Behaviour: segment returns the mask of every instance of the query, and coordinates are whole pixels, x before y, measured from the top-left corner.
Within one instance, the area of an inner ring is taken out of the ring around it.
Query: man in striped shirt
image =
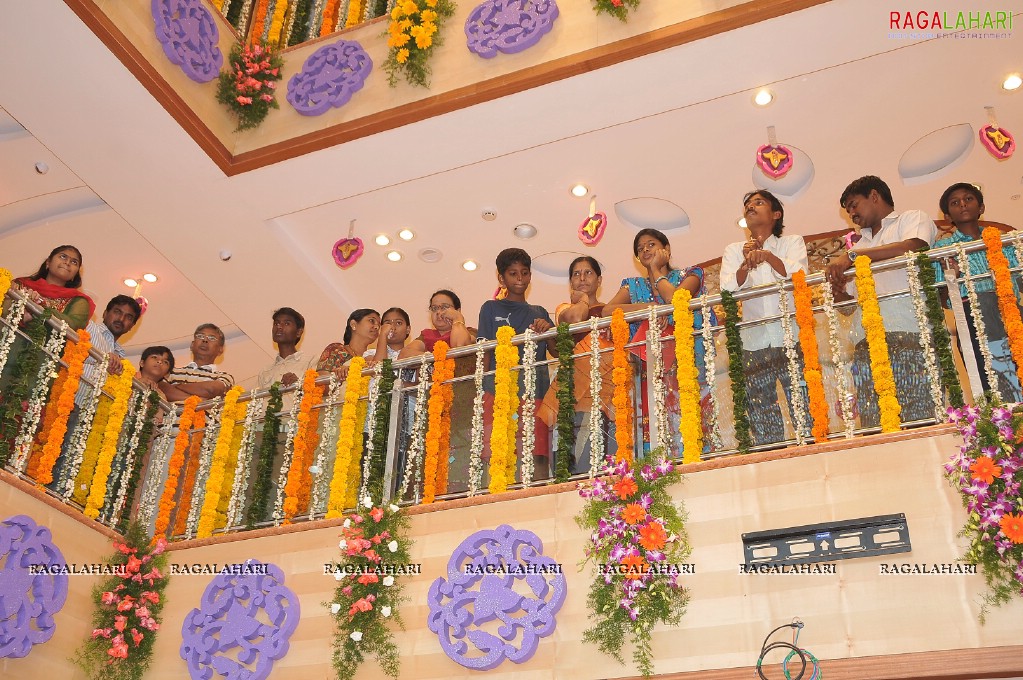
[[[234,384],[233,377],[229,374],[219,370],[214,362],[223,351],[225,338],[223,332],[215,324],[202,324],[196,329],[190,348],[193,358],[192,362],[177,368],[158,386],[168,401],[182,401],[194,395],[206,400],[224,395]]]

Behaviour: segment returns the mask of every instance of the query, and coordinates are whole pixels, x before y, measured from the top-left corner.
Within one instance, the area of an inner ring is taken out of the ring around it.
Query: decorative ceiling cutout
[[[769,191],[781,198],[793,199],[801,195],[812,183],[815,173],[814,164],[806,153],[794,146],[785,146],[785,150],[789,155],[788,164],[790,169],[777,179],[765,175],[761,164],[755,160],[752,172],[752,182],[756,188]],[[741,196],[736,199],[737,205]]]
[[[668,200],[651,197],[639,197],[621,201],[615,204],[615,214],[621,221],[637,230],[648,228],[653,228],[663,232],[676,232],[688,231],[690,224],[689,216],[683,208]]]
[[[492,58],[500,52],[508,54],[520,52],[536,44],[552,27],[560,12],[555,0],[487,0],[474,8],[468,17],[464,27],[469,51],[485,58]]]
[[[974,143],[974,131],[970,124],[964,123],[936,130],[922,137],[912,144],[903,154],[899,162],[899,174],[907,184],[915,184],[924,182],[934,178],[955,167],[966,158]]]
[[[340,40],[318,49],[306,59],[300,72],[288,80],[287,100],[298,113],[309,116],[320,115],[331,109],[345,105],[355,93],[362,88],[373,67],[371,59],[359,42]]]

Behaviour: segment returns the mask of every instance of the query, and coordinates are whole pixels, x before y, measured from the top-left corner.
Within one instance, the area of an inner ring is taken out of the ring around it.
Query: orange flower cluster
[[[622,513],[622,518],[628,525],[634,525],[645,520],[647,515],[646,511],[639,503],[629,503],[624,509]]]
[[[184,534],[187,524],[187,520],[191,507],[198,469],[200,464],[202,443],[206,433],[203,431],[206,425],[206,413],[201,411],[196,413],[193,424],[193,430],[200,430],[192,435],[186,466],[181,501],[176,516],[173,530],[175,534]]]
[[[244,414],[245,404],[239,406],[237,401],[243,390],[240,386],[234,386],[225,394],[220,426],[205,484],[205,491],[198,521],[197,538],[205,538],[211,536],[215,525],[221,492],[223,488],[236,423],[239,419],[239,411]]]
[[[1003,515],[999,521],[999,526],[1006,537],[1012,542],[1016,544],[1023,544],[1023,514],[1012,514],[1008,513]]]
[[[658,551],[663,549],[666,543],[668,537],[663,525],[657,521],[651,521],[640,528],[640,537],[639,544],[647,550],[654,550]]]
[[[901,425],[900,417],[902,407],[898,402],[895,383],[888,350],[887,340],[878,302],[873,274],[870,268],[871,261],[869,257],[862,255],[855,260],[855,273],[859,302],[862,312],[862,323],[866,336],[875,391],[878,397],[880,416],[881,432],[898,432]]]
[[[61,452],[61,447],[67,431],[68,418],[74,406],[74,400],[91,346],[88,331],[79,329],[77,342],[67,343],[62,359],[67,365],[66,372],[62,373],[63,378],[53,387],[41,435],[42,447],[34,469],[30,466],[29,473],[41,486],[53,481],[53,468]]]
[[[994,461],[991,457],[981,455],[970,465],[969,469],[973,472],[972,479],[982,481],[990,485],[995,479],[1000,477],[1002,472],[1002,468],[994,463]]]
[[[322,19],[319,35],[322,37],[330,34],[334,32],[338,17],[340,0],[327,0],[323,10]]]
[[[816,323],[812,307],[812,292],[806,282],[806,272],[801,270],[793,274],[792,279],[794,288],[795,310],[796,319],[799,329],[799,340],[804,362],[804,378],[807,384],[809,399],[809,408],[813,423],[812,432],[816,443],[826,441],[829,430],[829,419],[827,399],[825,393],[821,366],[819,358],[817,338],[815,332]]]
[[[702,409],[700,400],[699,375],[696,363],[694,330],[695,326],[695,316],[689,308],[692,296],[689,290],[680,286],[672,296],[677,378],[679,393],[680,422],[679,426],[683,448],[683,463],[700,462],[703,446]]]
[[[369,378],[362,375],[366,360],[358,356],[351,360],[344,395],[334,468],[330,489],[326,518],[342,517],[346,501],[351,497],[350,487],[358,488],[357,476],[359,468],[359,462],[356,449],[356,438],[361,442],[361,429],[363,421],[359,420],[360,410],[359,402],[368,389]]]
[[[304,375],[302,389],[302,397],[296,418],[297,424],[293,441],[293,456],[285,487],[285,497],[283,505],[284,520],[286,524],[298,513],[307,511],[310,493],[311,479],[308,469],[313,462],[317,439],[317,419],[313,412],[314,405],[322,399],[322,388],[318,388],[315,383],[319,373],[310,368]]]
[[[491,494],[503,493],[515,478],[517,421],[511,417],[518,408],[517,382],[512,374],[512,368],[518,361],[519,352],[517,348],[510,343],[516,331],[510,326],[503,326],[497,330],[497,346],[495,350],[495,391],[491,439],[490,475],[489,490]]]
[[[256,44],[260,42],[265,28],[268,12],[268,4],[269,0],[258,0],[256,7],[253,13],[252,24],[249,35],[249,40],[250,44]]]
[[[175,440],[174,448],[168,466],[168,476],[160,502],[154,530],[154,540],[165,535],[168,528],[170,515],[175,506],[174,496],[177,490],[179,478],[182,470],[185,466],[185,450],[188,446],[189,436],[189,431],[196,419],[196,407],[200,401],[199,396],[190,396],[184,403],[183,411],[178,425],[179,431]]]
[[[1023,376],[1023,322],[1017,303],[1009,269],[1009,263],[1002,250],[1001,233],[996,227],[986,227],[982,233],[982,238],[987,248],[987,256],[995,287],[999,308],[1008,339],[1011,353],[1017,368],[1017,376]]]
[[[615,310],[612,316],[611,330],[613,343],[613,369],[612,373],[613,393],[612,400],[616,429],[615,437],[617,442],[616,461],[625,460],[631,462],[633,458],[633,441],[632,406],[629,388],[631,381],[631,371],[625,346],[629,340],[629,327],[624,318],[624,313],[620,308]]]
[[[428,428],[425,447],[423,504],[433,503],[437,493],[445,493],[447,489],[447,462],[450,444],[451,408],[453,400],[453,387],[449,381],[454,378],[454,360],[447,358],[448,345],[441,340],[434,345],[434,366],[432,383],[428,406]]]

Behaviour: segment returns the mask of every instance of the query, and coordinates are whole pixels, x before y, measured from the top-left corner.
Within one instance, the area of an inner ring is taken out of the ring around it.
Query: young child
[[[155,389],[159,383],[165,379],[174,369],[175,361],[170,349],[163,346],[153,346],[143,350],[139,370],[135,376],[137,380],[150,387]]]
[[[548,312],[543,307],[527,304],[526,293],[531,281],[531,258],[523,249],[511,248],[499,252],[496,261],[499,284],[507,290],[507,297],[500,300],[489,300],[481,307],[478,328],[478,337],[489,340],[496,339],[497,329],[502,326],[512,326],[517,334],[522,334],[528,328],[540,334],[554,327]],[[535,421],[534,479],[542,479],[549,477],[549,433],[547,424],[538,415]],[[488,449],[485,453],[489,457],[489,444],[493,418],[494,384],[492,375],[485,380],[484,420],[485,424],[484,441]],[[549,387],[549,372],[547,366],[537,366],[535,398],[538,410]],[[548,352],[555,354],[553,346],[549,348],[546,341],[538,341],[535,361],[546,360]],[[519,398],[524,394],[524,380],[519,370]],[[516,448],[521,452],[521,440],[516,440]]]
[[[379,336],[376,346],[369,349],[363,355],[367,360],[382,361],[386,358],[395,361],[406,343],[411,331],[409,314],[400,307],[392,307],[385,311],[381,319]]]

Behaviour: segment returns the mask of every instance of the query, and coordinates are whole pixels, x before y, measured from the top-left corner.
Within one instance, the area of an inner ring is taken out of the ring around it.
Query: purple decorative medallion
[[[543,544],[533,532],[502,525],[494,530],[480,530],[461,543],[448,561],[448,579],[438,578],[429,589],[429,629],[436,633],[446,654],[453,660],[470,669],[489,670],[498,666],[506,657],[516,663],[526,662],[536,652],[540,638],[550,635],[555,627],[555,615],[562,605],[566,594],[566,581],[559,564],[542,554]],[[522,595],[522,583],[531,594]],[[486,624],[496,620],[500,625]]]
[[[181,657],[185,660],[191,678],[207,680],[215,676],[237,680],[264,680],[270,676],[274,661],[283,658],[288,650],[290,636],[298,625],[300,613],[298,597],[284,583],[284,573],[278,566],[250,560],[239,568],[216,576],[206,588],[199,609],[194,609],[186,616],[182,629]]]
[[[152,0],[151,10],[155,25],[156,36],[169,60],[180,67],[194,81],[204,83],[216,79],[223,64],[223,55],[218,46],[219,32],[213,16],[201,0]]]
[[[322,114],[332,107],[339,108],[348,102],[354,93],[361,89],[373,66],[371,58],[359,43],[352,41],[340,40],[335,43],[320,48],[307,58],[300,72],[292,77],[288,83],[287,101],[302,115],[314,116]]]
[[[488,0],[475,8],[466,20],[465,28],[468,50],[486,58],[492,58],[499,52],[510,54],[522,51],[536,44],[552,27],[554,21],[560,14],[555,0]]]
[[[54,616],[64,605],[68,592],[68,577],[66,573],[32,573],[31,567],[57,567],[57,572],[67,565],[63,555],[52,541],[49,529],[38,525],[29,516],[17,515],[0,522],[0,658],[25,657],[35,644],[47,642],[55,632]]]

